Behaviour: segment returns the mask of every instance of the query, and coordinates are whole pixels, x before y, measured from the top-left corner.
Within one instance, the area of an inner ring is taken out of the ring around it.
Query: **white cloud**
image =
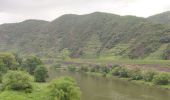
[[[22,21],[26,19],[35,19],[52,20],[64,14],[72,13],[77,14],[84,14],[93,12],[97,11],[113,13],[123,15],[133,15],[145,17],[158,13],[170,10],[170,0],[0,0],[0,24],[5,23]]]

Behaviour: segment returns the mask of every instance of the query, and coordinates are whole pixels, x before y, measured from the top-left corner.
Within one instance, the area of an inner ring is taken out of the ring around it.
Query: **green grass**
[[[32,93],[26,93],[22,91],[18,91],[6,90],[0,93],[0,100],[51,100],[49,96],[47,94],[47,90],[49,89],[46,89],[48,84],[42,83],[44,84],[39,83],[35,83],[34,85],[34,89],[33,89]]]
[[[146,65],[159,65],[166,66],[164,67],[170,66],[170,60],[147,60],[149,59],[145,60],[146,59],[142,60],[139,60],[141,59],[137,60],[123,59],[117,59],[113,57],[113,58],[110,57],[106,58],[107,57],[104,58],[100,57],[102,58],[94,59],[72,59],[64,61],[64,62],[68,62],[83,63],[90,63],[101,64],[99,63],[104,64],[110,64],[108,63],[115,64],[133,64],[144,65],[148,64]]]

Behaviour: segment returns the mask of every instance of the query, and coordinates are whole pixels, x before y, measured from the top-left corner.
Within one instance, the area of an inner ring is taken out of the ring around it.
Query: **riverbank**
[[[69,66],[68,69],[69,70],[74,71],[76,67],[77,68],[81,71],[92,75],[99,76],[109,77],[120,78],[118,79],[129,81],[133,83],[139,84],[143,84],[155,87],[166,89],[170,89],[170,73],[168,72],[161,71],[154,68],[135,67],[130,67],[125,65],[119,64],[110,64],[104,63],[106,64],[100,63],[95,63],[83,62],[83,63],[72,60],[68,61],[60,62],[65,66]]]
[[[167,88],[170,92],[170,84],[166,85],[156,85],[151,82],[147,82],[143,80],[133,80],[129,78],[124,78],[116,76],[114,76],[110,74],[103,75],[102,73],[87,72],[86,72],[86,74],[99,77],[105,77],[109,79],[115,79],[123,81],[129,82],[140,85],[145,85],[153,87],[162,89],[166,89],[167,91]]]

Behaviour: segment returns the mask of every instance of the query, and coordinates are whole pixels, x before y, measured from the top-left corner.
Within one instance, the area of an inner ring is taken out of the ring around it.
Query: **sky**
[[[0,0],[0,24],[6,23],[10,23],[19,22],[29,19],[37,19],[51,21],[64,14],[86,14],[98,11],[100,12],[104,12],[122,15],[133,15],[141,17],[146,17],[163,12],[168,11],[170,11],[170,0]]]

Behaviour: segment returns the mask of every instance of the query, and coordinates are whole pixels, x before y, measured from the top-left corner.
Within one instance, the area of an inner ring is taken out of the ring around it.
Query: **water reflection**
[[[109,79],[102,77],[93,76],[81,73],[73,73],[65,71],[57,71],[54,70],[50,71],[50,76],[49,80],[53,79],[57,77],[64,76],[71,76],[75,78],[79,85],[82,91],[82,100],[170,100],[170,91],[156,88],[154,87],[149,87],[149,86],[133,84],[133,83],[117,79]]]

